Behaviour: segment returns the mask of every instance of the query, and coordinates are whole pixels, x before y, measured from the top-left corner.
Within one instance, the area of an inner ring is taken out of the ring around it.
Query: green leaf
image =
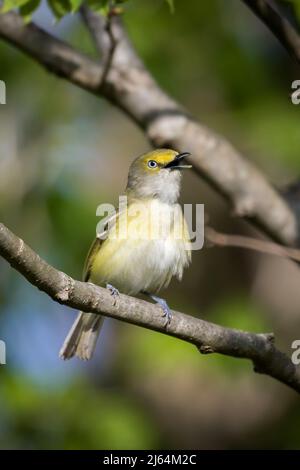
[[[78,11],[84,0],[70,0],[71,8],[71,12],[74,13]]]
[[[175,9],[174,0],[166,0],[167,3],[169,7],[171,13],[173,14],[175,11]]]
[[[92,10],[105,16],[107,16],[109,12],[110,6],[110,0],[87,0],[87,2],[89,6]]]
[[[27,3],[28,3],[29,0],[4,0],[3,5],[1,9],[1,13],[6,13],[14,9],[15,9],[19,8]]]
[[[92,10],[105,16],[107,16],[110,10],[110,9],[114,9],[115,13],[123,11],[121,7],[118,6],[124,3],[129,0],[87,0],[87,2],[89,6]]]
[[[64,16],[72,11],[72,9],[71,0],[47,0],[47,2],[56,19],[60,19]]]
[[[30,0],[20,7],[20,13],[22,16],[25,22],[29,22],[31,19],[32,15],[36,9],[40,6],[41,0]]]

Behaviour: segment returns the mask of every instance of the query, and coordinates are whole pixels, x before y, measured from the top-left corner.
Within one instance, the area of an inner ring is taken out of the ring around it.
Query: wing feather
[[[82,278],[84,282],[88,282],[90,277],[92,267],[95,257],[98,253],[108,233],[109,224],[113,223],[111,222],[115,220],[116,220],[118,216],[118,212],[117,212],[107,219],[107,222],[102,233],[97,236],[93,242],[88,252],[84,265]],[[111,224],[109,228],[112,228]]]

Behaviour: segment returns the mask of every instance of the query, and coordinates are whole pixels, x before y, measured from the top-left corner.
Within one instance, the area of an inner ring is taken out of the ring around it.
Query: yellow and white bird
[[[126,189],[127,205],[125,209],[119,210],[108,225],[106,237],[96,238],[88,254],[84,269],[83,280],[108,288],[115,297],[120,292],[130,295],[145,294],[161,305],[168,324],[171,320],[171,313],[166,301],[154,295],[162,288],[167,287],[172,277],[182,278],[183,270],[191,261],[191,250],[187,225],[178,202],[181,184],[181,170],[190,166],[183,163],[189,152],[180,153],[169,149],[158,149],[145,154],[134,160],[130,167]],[[80,312],[71,329],[59,354],[64,360],[75,356],[87,360],[92,357],[103,321],[103,317],[95,314]]]

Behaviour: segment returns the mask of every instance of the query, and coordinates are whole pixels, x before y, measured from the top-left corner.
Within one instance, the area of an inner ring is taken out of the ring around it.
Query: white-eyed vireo
[[[84,269],[83,280],[109,288],[113,295],[118,295],[118,291],[131,295],[142,293],[150,295],[152,299],[159,303],[168,322],[172,319],[167,303],[154,295],[162,288],[167,286],[174,275],[181,279],[183,270],[191,261],[191,253],[188,229],[181,208],[177,203],[180,191],[181,179],[181,169],[190,167],[184,163],[184,158],[190,154],[167,149],[159,149],[143,155],[134,160],[129,170],[126,194],[128,203],[125,209],[119,210],[108,222],[105,239],[97,237],[88,254]],[[65,359],[76,356],[82,359],[90,359],[93,353],[103,320],[100,315],[80,312],[67,337],[60,352],[60,356]]]

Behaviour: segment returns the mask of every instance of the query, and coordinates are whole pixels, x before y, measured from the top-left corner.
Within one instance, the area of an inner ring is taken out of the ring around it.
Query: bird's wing
[[[83,280],[84,282],[88,282],[90,277],[91,269],[95,256],[98,252],[104,240],[99,238],[96,238],[93,242],[90,248],[87,256],[85,262],[83,272]]]
[[[82,278],[84,282],[88,282],[90,277],[91,269],[95,257],[99,251],[109,231],[112,227],[112,222],[116,221],[119,214],[119,211],[107,219],[107,222],[102,233],[98,235],[92,244],[88,252],[84,265],[83,274]]]

